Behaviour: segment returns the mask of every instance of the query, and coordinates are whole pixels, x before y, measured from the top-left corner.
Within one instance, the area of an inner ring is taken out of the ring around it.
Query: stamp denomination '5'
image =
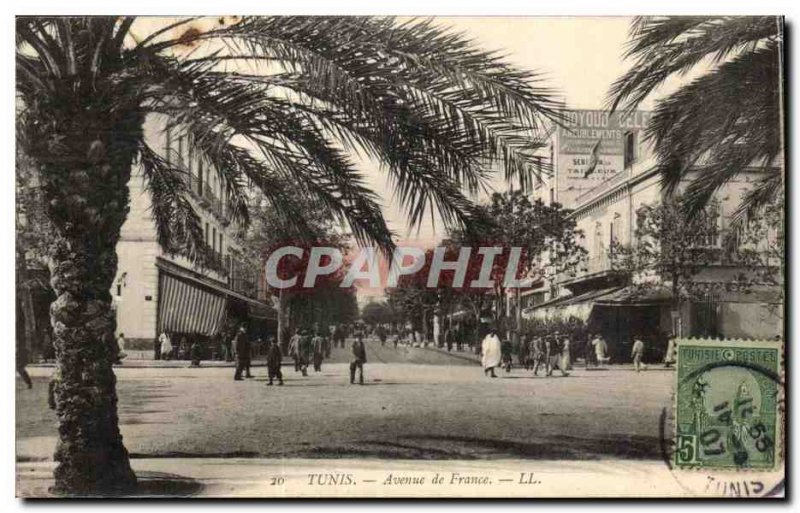
[[[771,470],[780,457],[781,416],[778,405],[781,385],[780,376],[780,342],[688,340],[679,345],[678,354],[675,465],[682,468]]]

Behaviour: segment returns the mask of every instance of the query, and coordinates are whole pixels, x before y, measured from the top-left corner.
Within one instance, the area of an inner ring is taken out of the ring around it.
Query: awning
[[[277,320],[277,313],[274,308],[270,307],[269,305],[250,301],[248,304],[248,312],[249,316],[255,318],[265,320]]]
[[[255,317],[277,320],[277,313],[272,306],[256,300],[234,291],[226,286],[192,271],[187,270],[165,259],[158,258],[155,265],[162,271],[170,274],[190,283],[196,284],[217,294],[224,298],[232,300],[238,300],[248,305],[248,315],[252,312],[256,312]]]
[[[671,302],[672,298],[672,293],[668,288],[656,285],[644,285],[639,285],[627,286],[620,290],[598,300],[596,304],[603,306],[656,306]]]
[[[225,312],[226,299],[222,296],[200,287],[190,282],[160,271],[159,317],[160,323],[160,331],[201,334],[210,336],[219,333],[223,323]]]
[[[530,311],[542,308],[556,308],[590,302],[596,302],[598,299],[620,290],[620,286],[589,291],[582,294],[556,298],[547,302],[541,303],[525,309],[525,311]]]

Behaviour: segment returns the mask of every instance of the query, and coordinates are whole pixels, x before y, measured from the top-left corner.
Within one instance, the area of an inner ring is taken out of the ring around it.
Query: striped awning
[[[160,272],[160,287],[159,306],[160,332],[166,331],[171,332],[200,334],[209,336],[217,334],[222,327],[225,315],[226,299],[222,296],[197,286],[189,282],[173,276],[164,272]]]

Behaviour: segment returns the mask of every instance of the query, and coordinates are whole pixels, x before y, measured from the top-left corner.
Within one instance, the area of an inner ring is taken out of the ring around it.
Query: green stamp
[[[779,342],[701,340],[690,339],[678,341],[675,452],[675,465],[679,468],[772,470],[779,460],[782,420],[779,404],[781,388],[781,346]]]

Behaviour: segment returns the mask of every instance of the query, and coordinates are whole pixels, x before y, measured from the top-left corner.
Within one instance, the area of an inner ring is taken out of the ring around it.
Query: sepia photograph
[[[786,106],[785,21],[783,15],[623,16],[454,16],[210,15],[16,15],[14,69],[15,245],[15,488],[18,499],[114,498],[357,498],[786,499],[786,437]]]

